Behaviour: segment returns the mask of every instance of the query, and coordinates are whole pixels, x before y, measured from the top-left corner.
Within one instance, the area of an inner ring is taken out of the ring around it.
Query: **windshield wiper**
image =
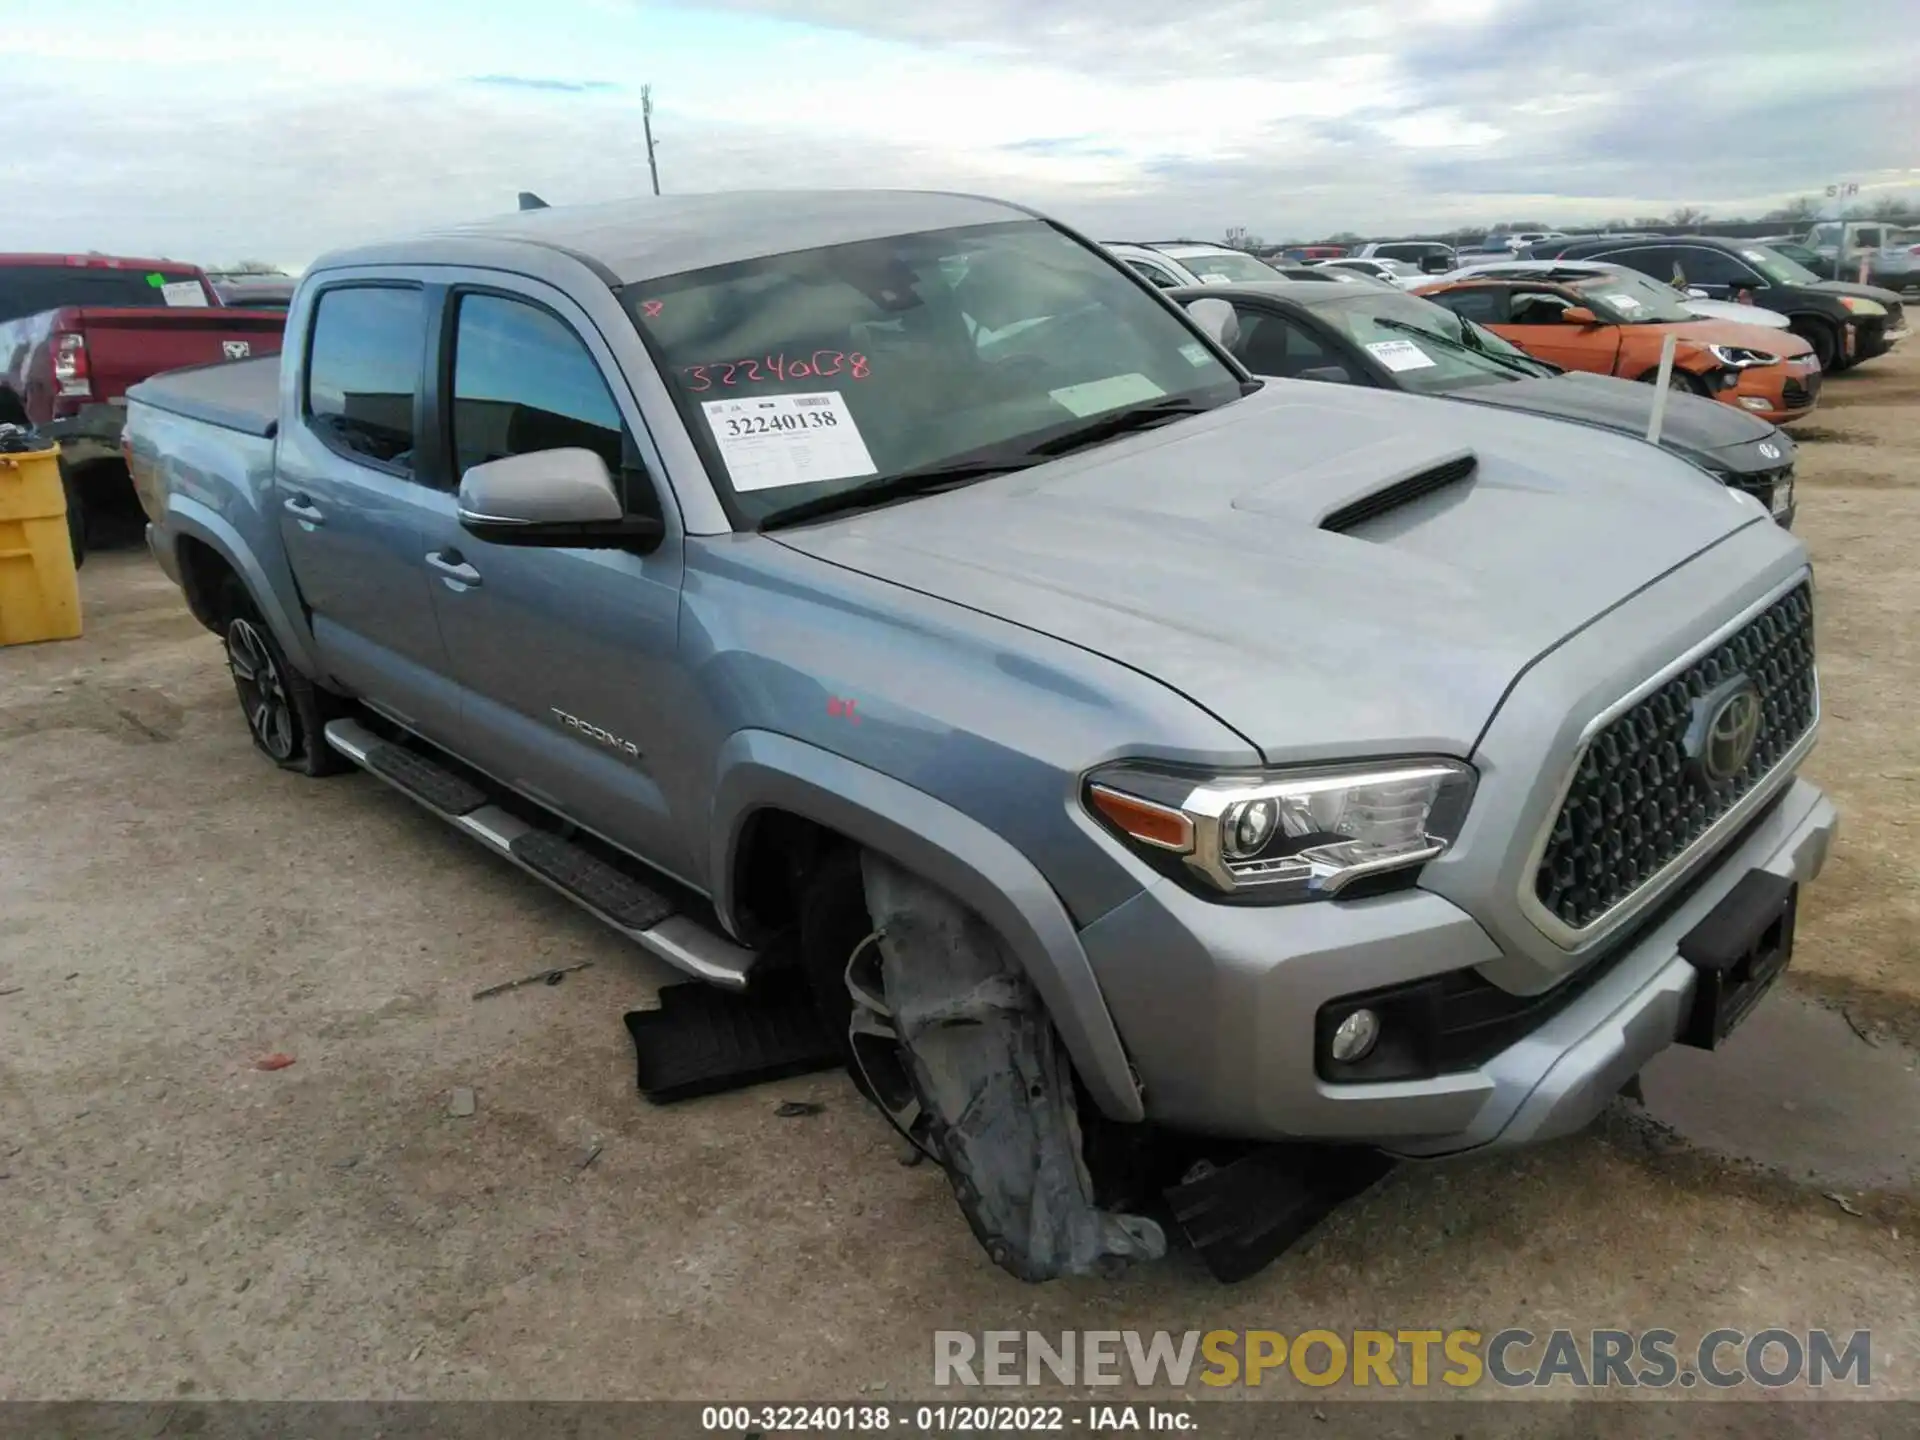
[[[763,531],[847,511],[866,508],[900,499],[956,487],[982,479],[1026,469],[1043,462],[1041,457],[1004,454],[998,457],[942,462],[909,470],[845,490],[815,497],[772,512],[759,521],[757,528]]]
[[[1016,452],[1006,451],[923,466],[846,490],[809,499],[773,512],[760,520],[757,528],[763,531],[850,510],[865,508],[1034,467],[1076,449],[1187,416],[1204,413],[1212,407],[1178,396],[1106,413]]]
[[[1376,326],[1419,336],[1457,351],[1490,361],[1518,374],[1526,375],[1530,378],[1540,378],[1532,362],[1504,356],[1489,351],[1476,344],[1470,344],[1407,322],[1377,316],[1369,317]]]
[[[1029,455],[1050,457],[1062,455],[1073,450],[1180,418],[1205,413],[1214,407],[1181,397],[1171,397],[1109,412],[1030,447]]]

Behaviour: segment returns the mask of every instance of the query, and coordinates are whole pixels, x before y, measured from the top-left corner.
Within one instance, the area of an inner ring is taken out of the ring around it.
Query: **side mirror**
[[[627,516],[606,464],[593,450],[565,448],[516,455],[476,465],[464,474],[457,497],[460,525],[475,537],[495,544],[584,548],[615,548],[658,543],[665,530],[658,518]]]
[[[1239,323],[1233,306],[1225,300],[1206,298],[1189,302],[1185,308],[1195,323],[1217,343],[1231,352],[1239,341]]]
[[[1352,383],[1352,377],[1344,366],[1335,364],[1304,369],[1298,372],[1294,378],[1301,380],[1345,384]]]
[[[1596,313],[1586,307],[1570,307],[1561,312],[1561,322],[1565,324],[1584,326],[1593,326],[1599,323]]]

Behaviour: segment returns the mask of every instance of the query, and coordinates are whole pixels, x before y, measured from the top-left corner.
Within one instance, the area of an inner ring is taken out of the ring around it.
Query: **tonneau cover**
[[[279,412],[280,363],[278,354],[241,361],[214,364],[174,371],[154,377],[128,389],[129,400],[260,438],[273,436]]]

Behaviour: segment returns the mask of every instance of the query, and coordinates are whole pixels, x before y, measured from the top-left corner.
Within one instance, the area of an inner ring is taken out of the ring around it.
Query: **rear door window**
[[[1490,325],[1505,323],[1507,315],[1506,292],[1499,287],[1475,287],[1449,291],[1426,297],[1454,313],[1479,324]]]
[[[307,424],[329,447],[351,459],[410,474],[414,461],[416,411],[426,339],[424,296],[417,287],[354,285],[331,288],[318,296],[307,355]]]

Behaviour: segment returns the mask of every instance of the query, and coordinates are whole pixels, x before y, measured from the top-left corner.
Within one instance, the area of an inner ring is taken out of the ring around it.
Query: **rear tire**
[[[84,563],[87,551],[86,516],[84,501],[79,487],[65,462],[63,458],[57,462],[59,476],[64,496],[66,519],[74,567],[77,571]]]
[[[315,778],[341,772],[350,764],[326,743],[323,733],[326,722],[343,714],[346,708],[338,698],[316,687],[290,664],[272,631],[239,581],[229,578],[221,597],[221,634],[243,716],[256,749],[281,768]]]

